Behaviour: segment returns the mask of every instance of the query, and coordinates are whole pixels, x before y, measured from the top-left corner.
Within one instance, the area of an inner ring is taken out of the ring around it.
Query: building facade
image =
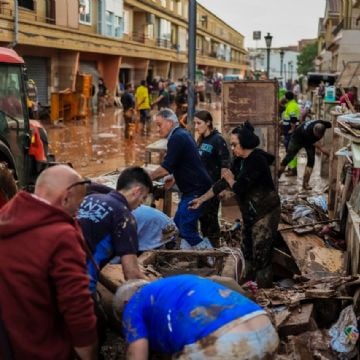
[[[269,73],[269,78],[272,79],[277,78],[284,85],[287,81],[291,80],[292,81],[298,78],[297,69],[297,57],[299,53],[296,46],[288,46],[290,47],[278,48],[271,48],[269,60],[270,60]],[[253,73],[265,73],[267,69],[267,48],[258,48],[256,49],[249,49],[250,66]]]
[[[0,45],[13,47],[25,59],[30,77],[37,82],[41,104],[49,104],[50,93],[67,89],[75,89],[76,76],[78,72],[91,74],[96,85],[99,77],[103,78],[110,92],[114,92],[119,82],[132,82],[136,85],[143,79],[151,79],[156,77],[176,79],[187,77],[188,11],[188,0],[8,0],[0,2]],[[201,5],[197,5],[197,67],[210,76],[216,73],[234,73],[245,74],[247,67],[243,36]]]
[[[360,0],[327,0],[324,18],[321,18],[319,24],[318,40],[319,48],[316,63],[320,71],[325,72],[341,73],[348,62],[360,62]]]

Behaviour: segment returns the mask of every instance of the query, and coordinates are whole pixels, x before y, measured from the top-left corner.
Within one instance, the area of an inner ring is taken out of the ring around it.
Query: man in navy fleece
[[[165,108],[158,112],[155,121],[159,129],[160,136],[168,139],[167,152],[162,164],[150,174],[152,181],[172,174],[181,193],[181,199],[174,220],[180,232],[180,237],[187,242],[182,241],[182,248],[191,247],[197,249],[208,248],[212,247],[208,239],[200,236],[198,230],[198,221],[203,209],[190,210],[187,205],[195,198],[199,196],[211,187],[211,180],[200,158],[195,140],[188,131],[180,127],[176,114],[170,109]]]

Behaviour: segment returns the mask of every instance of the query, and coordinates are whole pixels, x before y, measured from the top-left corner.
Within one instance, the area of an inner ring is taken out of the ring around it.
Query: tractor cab
[[[29,114],[27,106],[27,81],[25,64],[23,59],[13,50],[0,47],[0,165],[0,202],[10,198],[13,195],[9,189],[14,187],[9,185],[9,173],[16,184],[18,188],[31,188],[35,182],[37,176],[42,169],[48,165],[47,142],[47,138],[45,130],[40,123],[29,119]]]

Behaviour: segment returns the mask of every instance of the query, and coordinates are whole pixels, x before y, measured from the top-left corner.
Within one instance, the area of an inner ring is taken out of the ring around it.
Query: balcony
[[[40,16],[33,11],[23,10],[19,8],[19,20],[22,20],[36,22],[51,24],[56,24],[56,19],[52,17],[46,17]],[[13,18],[15,14],[13,9],[2,6],[1,7],[1,2],[0,5],[0,15],[2,15]]]
[[[335,37],[341,30],[360,30],[360,17],[352,17],[350,18],[343,18],[337,26],[336,25],[332,31],[332,33]]]

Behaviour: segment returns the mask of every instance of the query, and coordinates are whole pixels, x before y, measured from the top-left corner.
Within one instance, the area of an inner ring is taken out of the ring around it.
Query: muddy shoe
[[[303,184],[302,189],[302,190],[307,191],[312,190],[312,186],[311,186],[308,184]]]
[[[285,176],[289,177],[296,176],[297,176],[297,168],[293,168],[295,169],[288,169],[286,173],[285,172]]]

